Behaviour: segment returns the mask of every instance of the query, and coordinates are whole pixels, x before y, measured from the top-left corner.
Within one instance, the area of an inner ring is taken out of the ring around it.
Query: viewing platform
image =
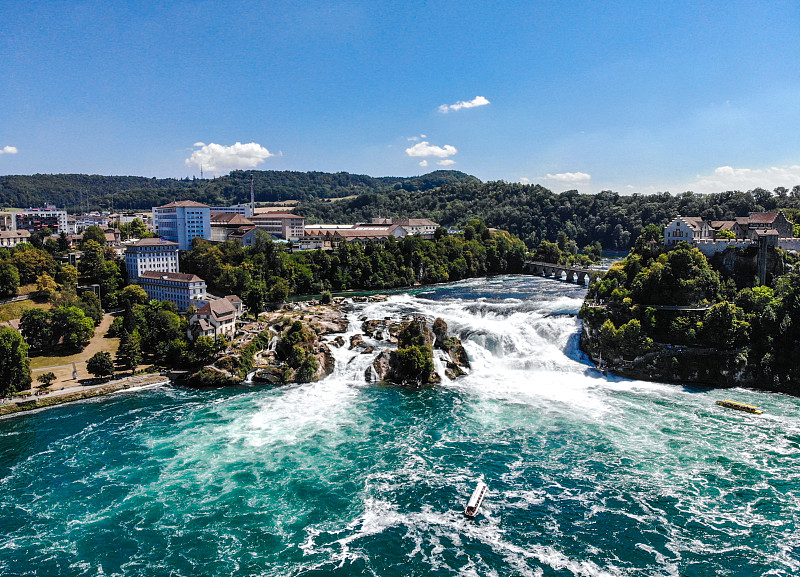
[[[525,271],[531,274],[554,278],[560,280],[565,276],[565,280],[570,283],[575,282],[580,285],[587,285],[586,279],[588,278],[590,283],[606,271],[573,266],[569,266],[530,260],[525,260]]]

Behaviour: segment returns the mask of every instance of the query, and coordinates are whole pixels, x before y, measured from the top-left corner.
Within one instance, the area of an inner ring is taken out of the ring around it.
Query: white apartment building
[[[29,208],[21,211],[15,212],[13,222],[15,230],[26,230],[30,232],[35,232],[47,227],[55,234],[62,232],[67,232],[67,214],[65,210],[59,210],[53,205],[48,204],[43,208]]]
[[[178,244],[161,238],[146,238],[127,245],[125,249],[125,260],[128,277],[130,281],[135,281],[146,271],[160,271],[174,273],[178,273]]]
[[[210,207],[204,204],[192,201],[176,201],[160,207],[153,207],[153,216],[156,233],[163,238],[178,244],[179,250],[189,250],[193,239],[199,237],[207,240],[211,238]]]
[[[206,298],[206,284],[204,280],[193,274],[157,271],[145,271],[138,277],[137,282],[146,292],[150,300],[168,300],[174,302],[179,311],[186,311],[193,301]]]

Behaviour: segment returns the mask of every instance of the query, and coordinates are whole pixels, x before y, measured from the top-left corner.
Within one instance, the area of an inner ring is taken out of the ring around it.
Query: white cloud
[[[565,173],[551,174],[547,173],[546,178],[553,181],[564,183],[583,183],[587,182],[591,179],[591,175],[583,172],[567,172]]]
[[[205,143],[201,142],[197,142],[192,145],[195,147],[202,147],[206,146]]]
[[[16,154],[18,153],[18,149],[16,147],[12,146],[6,146],[1,149],[0,150],[0,154]]]
[[[437,165],[444,166],[448,166],[452,165],[456,163],[454,160],[450,159],[447,159],[443,160],[437,161]]]
[[[521,177],[519,180],[520,183],[524,185],[527,185],[531,183],[531,181],[529,178],[525,177]]]
[[[772,167],[760,169],[736,168],[729,166],[717,167],[711,175],[697,175],[695,180],[682,187],[683,190],[690,190],[701,193],[715,193],[730,190],[749,190],[759,187],[771,190],[777,187],[782,186],[790,189],[794,186],[800,184],[800,165],[788,165],[790,166]]]
[[[423,161],[419,162],[419,166],[423,167],[427,167],[428,165],[428,161],[426,160],[421,160]]]
[[[422,141],[407,149],[405,151],[408,156],[415,157],[427,157],[432,156],[441,158],[445,158],[454,155],[458,152],[454,146],[450,145],[445,145],[442,147],[432,145],[427,141]]]
[[[447,113],[451,111],[457,111],[464,108],[471,108],[490,104],[490,101],[486,98],[482,96],[476,96],[473,100],[467,101],[459,101],[454,104],[448,105],[444,104],[438,107],[438,110],[442,113]]]
[[[185,161],[187,165],[200,167],[209,172],[221,172],[236,169],[254,168],[273,155],[264,147],[254,142],[244,144],[237,142],[231,146],[226,146],[214,143],[204,144]],[[202,144],[197,142],[195,146]]]
[[[419,136],[415,136],[407,138],[408,141],[417,142],[426,138],[427,138],[425,134],[420,134]]]

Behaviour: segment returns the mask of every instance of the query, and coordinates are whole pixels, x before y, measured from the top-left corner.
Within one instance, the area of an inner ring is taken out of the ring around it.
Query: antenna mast
[[[254,178],[252,172],[251,175],[250,187],[251,205],[251,212],[252,212],[251,216],[255,216],[255,211],[254,190]]]

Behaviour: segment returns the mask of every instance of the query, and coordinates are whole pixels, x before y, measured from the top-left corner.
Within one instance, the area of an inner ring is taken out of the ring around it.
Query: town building
[[[178,247],[177,243],[160,238],[145,238],[126,245],[125,256],[126,269],[129,281],[135,281],[146,271],[157,271],[175,273],[179,272],[178,253]]]
[[[188,338],[193,340],[200,336],[208,336],[215,339],[227,335],[234,335],[236,328],[236,322],[243,310],[241,299],[233,294],[224,298],[211,300],[202,305],[190,318],[187,333]]]
[[[664,244],[667,249],[674,247],[678,242],[686,241],[694,245],[707,256],[722,252],[729,247],[743,248],[762,245],[766,242],[770,246],[777,246],[785,250],[797,251],[800,246],[800,239],[793,238],[793,225],[781,211],[766,213],[751,213],[746,217],[738,217],[731,221],[707,221],[699,217],[678,216],[664,228]],[[730,229],[735,238],[724,238],[719,232]]]
[[[149,270],[141,273],[135,281],[146,291],[149,300],[168,300],[174,303],[179,311],[185,311],[196,301],[206,299],[206,284],[204,280],[194,274]]]
[[[267,212],[254,215],[250,219],[255,226],[271,235],[292,241],[296,241],[303,237],[305,221],[304,217],[295,214],[275,212]]]
[[[397,219],[373,218],[370,224],[393,224],[400,225],[410,235],[419,235],[428,240],[433,240],[435,231],[439,226],[439,224],[429,219],[422,218],[414,219]]]
[[[248,204],[239,204],[235,205],[229,206],[224,206],[210,207],[211,213],[226,213],[237,214],[246,218],[253,217],[253,212],[252,205]]]
[[[684,241],[691,242],[696,239],[713,238],[709,222],[699,217],[686,217],[679,215],[666,226],[664,233],[664,243],[666,247],[670,248],[679,242]]]
[[[242,227],[254,227],[254,223],[249,219],[241,215],[236,213],[216,212],[212,212],[210,216],[211,228],[210,240],[213,242],[224,242],[228,240],[229,232],[236,230]]]
[[[192,240],[197,237],[210,240],[211,236],[210,207],[204,204],[192,201],[176,201],[160,207],[153,207],[153,216],[156,233],[163,238],[178,244],[179,250],[189,250],[192,246]]]
[[[20,211],[14,213],[14,230],[26,230],[30,232],[36,232],[48,227],[55,234],[62,232],[67,232],[67,215],[66,211],[57,209],[54,205],[48,204],[41,208],[30,208]]]
[[[28,242],[32,233],[26,230],[5,230],[0,232],[0,248],[12,248],[23,242]]]

